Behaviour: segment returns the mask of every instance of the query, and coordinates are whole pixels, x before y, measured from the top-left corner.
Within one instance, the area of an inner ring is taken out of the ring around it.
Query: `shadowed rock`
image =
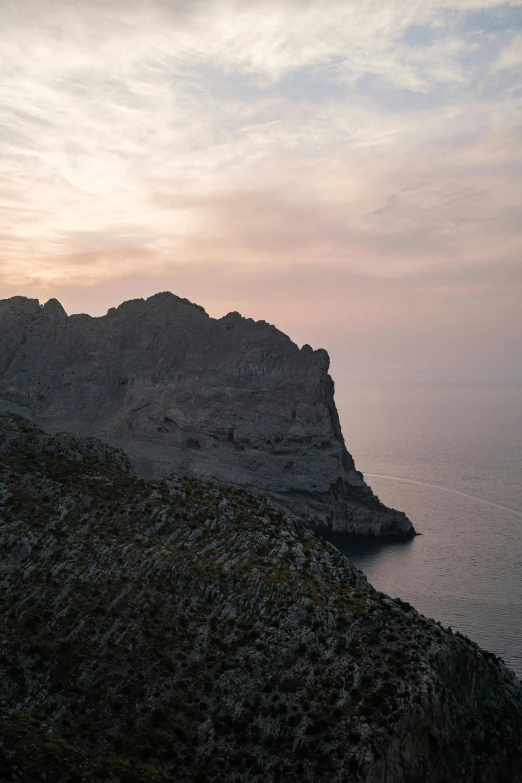
[[[101,318],[67,314],[55,298],[41,306],[37,300],[18,297],[0,301],[0,412],[21,413],[55,432],[65,430],[83,437],[95,436],[128,453],[136,470],[144,476],[157,477],[171,473],[210,478],[270,496],[274,504],[306,520],[311,527],[368,535],[414,535],[413,526],[403,513],[386,508],[370,490],[346,449],[334,400],[334,385],[329,373],[328,352],[305,345],[301,349],[272,325],[230,313],[222,319],[211,319],[202,308],[167,292],[152,297],[125,302]]]

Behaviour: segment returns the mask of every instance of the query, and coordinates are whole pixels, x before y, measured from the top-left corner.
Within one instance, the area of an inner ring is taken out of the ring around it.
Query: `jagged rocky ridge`
[[[269,496],[275,504],[316,528],[370,535],[414,535],[413,525],[403,513],[386,508],[367,486],[345,446],[334,400],[334,385],[328,373],[329,357],[325,350],[299,349],[288,337],[266,322],[256,322],[233,312],[218,321],[208,317],[203,308],[168,293],[126,302],[99,319],[84,315],[67,316],[57,299],[40,306],[38,300],[18,297],[0,301],[0,411],[23,414],[53,432],[65,430],[84,436],[96,436],[128,452],[137,471],[145,477],[161,477],[175,470],[180,475],[210,478]]]
[[[46,749],[50,757],[48,783],[70,780],[55,759],[60,752],[80,780],[154,781],[163,773],[182,783],[236,781],[240,783],[514,783],[522,781],[522,686],[501,661],[465,638],[421,616],[408,605],[377,592],[340,553],[301,524],[254,495],[194,479],[145,481],[126,471],[124,457],[91,440],[85,453],[81,442],[44,434],[22,418],[0,415],[0,625],[2,629],[0,656],[0,749],[4,745],[2,780],[32,780]]]

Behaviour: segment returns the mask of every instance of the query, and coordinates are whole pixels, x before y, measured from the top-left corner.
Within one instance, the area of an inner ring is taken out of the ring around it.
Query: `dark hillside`
[[[191,479],[148,481],[127,473],[122,455],[98,444],[46,435],[21,419],[5,415],[0,418],[0,688],[4,748],[15,736],[18,754],[32,731],[37,749],[49,733],[50,770],[62,752],[83,770],[64,780],[134,780],[136,763],[159,769],[179,781],[326,782],[490,783],[521,780],[522,687],[506,666],[462,636],[450,633],[405,605],[373,590],[366,580],[336,549],[256,496]],[[4,760],[3,780],[27,780]],[[100,777],[100,759],[113,759],[106,778]],[[161,773],[148,768],[139,780],[161,780]],[[34,762],[46,769],[45,753],[38,751]],[[41,718],[43,725],[34,724],[27,714]],[[12,709],[27,713],[13,718]]]

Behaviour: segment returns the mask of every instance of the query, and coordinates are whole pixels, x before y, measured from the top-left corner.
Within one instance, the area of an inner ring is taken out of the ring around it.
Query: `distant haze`
[[[329,349],[337,381],[522,382],[522,0],[193,0],[19,0],[0,7],[0,298],[21,294],[46,300],[56,296],[69,312],[100,314],[124,300],[168,290],[202,304],[213,317],[237,309],[244,315],[273,322],[297,342]]]

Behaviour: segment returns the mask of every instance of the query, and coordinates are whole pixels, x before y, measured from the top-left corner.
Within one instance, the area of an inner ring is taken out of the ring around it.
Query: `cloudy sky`
[[[123,300],[169,290],[203,304],[213,317],[234,310],[275,323],[297,341],[329,349],[338,377],[463,381],[522,381],[522,0],[99,0],[3,0],[0,8],[0,298],[22,293],[43,300],[57,296],[69,312],[100,314]]]

